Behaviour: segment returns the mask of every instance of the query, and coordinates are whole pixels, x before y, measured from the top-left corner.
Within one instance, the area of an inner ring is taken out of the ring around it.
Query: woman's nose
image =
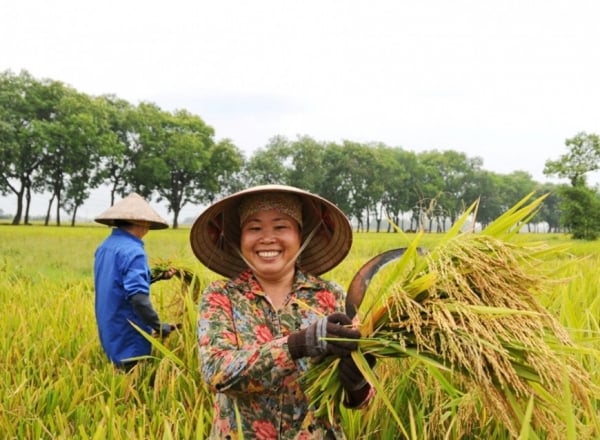
[[[261,237],[260,241],[264,243],[271,243],[275,241],[274,235],[271,232],[265,231]]]

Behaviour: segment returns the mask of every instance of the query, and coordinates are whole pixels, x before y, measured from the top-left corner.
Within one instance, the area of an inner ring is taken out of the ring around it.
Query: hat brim
[[[144,221],[150,223],[149,229],[151,230],[168,229],[168,223],[155,222],[150,220],[144,219],[145,220],[140,220],[136,217],[137,218],[126,218],[122,217],[118,219],[109,219],[97,218],[94,220],[95,222],[109,226],[115,227],[118,220],[124,221]]]
[[[319,196],[297,188],[283,185],[262,185],[238,192],[215,203],[202,212],[192,226],[190,234],[190,243],[195,256],[208,268],[226,277],[233,277],[247,269],[247,265],[239,254],[240,237],[241,232],[238,208],[242,199],[249,194],[280,192],[295,194],[302,200],[302,242],[314,231],[313,236],[300,255],[298,265],[309,274],[320,275],[334,268],[348,255],[352,244],[352,229],[346,216],[336,205]]]
[[[143,222],[147,222],[152,230],[169,228],[166,220],[161,217],[139,194],[132,193],[109,208],[94,219],[95,222],[114,227],[117,221]]]

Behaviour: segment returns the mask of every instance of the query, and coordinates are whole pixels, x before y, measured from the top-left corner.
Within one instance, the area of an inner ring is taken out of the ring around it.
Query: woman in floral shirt
[[[203,212],[193,225],[190,238],[194,254],[209,268],[227,277],[211,284],[204,292],[200,303],[198,329],[200,359],[203,377],[216,396],[211,439],[345,439],[339,426],[331,426],[326,419],[315,417],[298,378],[307,370],[311,357],[340,356],[340,377],[346,393],[345,406],[360,408],[370,400],[372,389],[359,372],[350,355],[360,335],[343,311],[345,293],[341,287],[318,276],[336,266],[349,252],[352,239],[351,228],[344,214],[327,200],[296,188],[277,185],[266,185],[239,192],[216,203]],[[344,340],[334,341],[321,338],[339,338]]]

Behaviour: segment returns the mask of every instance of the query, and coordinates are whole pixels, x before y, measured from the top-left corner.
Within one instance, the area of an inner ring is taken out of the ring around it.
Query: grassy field
[[[94,249],[109,233],[109,228],[97,226],[58,227],[0,225],[0,376],[0,437],[6,439],[205,439],[210,425],[210,398],[200,380],[195,348],[195,299],[178,280],[163,281],[153,285],[152,298],[163,319],[182,323],[182,329],[162,344],[155,344],[154,358],[132,375],[119,374],[109,365],[99,347],[93,313],[94,301],[92,270]],[[546,270],[555,281],[539,298],[567,330],[577,348],[572,355],[586,368],[595,386],[600,386],[599,352],[600,348],[600,246],[596,243],[571,242],[565,235],[522,234],[517,240],[541,240],[550,244],[569,244],[569,252],[543,262]],[[193,256],[188,242],[189,228],[176,230],[153,231],[144,239],[151,264],[167,261],[195,272],[198,276],[200,289],[217,276],[201,266]],[[362,263],[383,250],[407,245],[406,239],[397,234],[357,234],[349,258],[325,276],[346,286]],[[412,400],[420,397],[404,382],[399,367],[383,365],[397,408],[406,409],[406,427],[412,439],[427,438],[427,430],[422,422],[427,413],[407,413],[419,406]],[[353,412],[345,415],[344,423],[350,438],[400,438],[393,421],[381,410],[362,414]],[[577,420],[589,425],[590,439],[599,423],[596,395],[590,390],[593,407],[586,412],[568,405],[564,407],[564,439],[580,440],[585,430],[576,431],[573,426]],[[470,438],[513,438],[490,414],[480,414],[489,419],[489,429],[484,433],[480,430]],[[521,432],[522,438],[546,438],[525,425]],[[422,247],[434,246],[439,237],[432,235],[423,237]],[[452,429],[446,438],[454,438]]]

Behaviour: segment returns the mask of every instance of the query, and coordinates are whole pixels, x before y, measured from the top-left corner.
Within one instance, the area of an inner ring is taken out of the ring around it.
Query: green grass
[[[164,347],[155,346],[154,356],[144,368],[132,375],[119,374],[109,365],[100,349],[95,328],[92,269],[94,249],[109,233],[109,228],[93,225],[73,227],[0,225],[0,398],[0,439],[205,439],[210,425],[210,398],[200,379],[196,355],[195,302],[183,294],[178,280],[162,281],[153,286],[153,299],[163,319],[183,323],[181,331],[166,340]],[[565,235],[535,235],[523,234],[522,238],[569,244],[573,255],[584,257],[575,264],[567,257],[544,262],[557,281],[540,299],[568,330],[574,341],[589,351],[574,354],[590,373],[595,384],[600,385],[599,359],[600,339],[600,270],[600,252],[596,243],[571,242]],[[433,399],[427,388],[418,389],[406,380],[405,365],[383,364],[377,366],[381,374],[390,378],[386,385],[397,411],[407,414],[412,422],[411,438],[427,438],[421,401]],[[151,231],[144,241],[151,262],[168,260],[192,269],[198,274],[200,288],[218,276],[199,265],[188,244],[189,228],[176,230]],[[344,262],[325,276],[347,287],[354,273],[368,259],[384,250],[407,245],[410,238],[397,234],[357,234],[350,254]],[[351,438],[398,438],[398,428],[385,412],[344,412],[344,424]],[[426,247],[434,244],[439,237],[433,234],[424,236],[421,245]],[[495,426],[494,439],[510,438],[502,426]],[[538,438],[525,424],[522,438]],[[573,416],[565,406],[565,420]],[[454,417],[450,405],[446,417]],[[589,419],[590,427],[599,420]]]

